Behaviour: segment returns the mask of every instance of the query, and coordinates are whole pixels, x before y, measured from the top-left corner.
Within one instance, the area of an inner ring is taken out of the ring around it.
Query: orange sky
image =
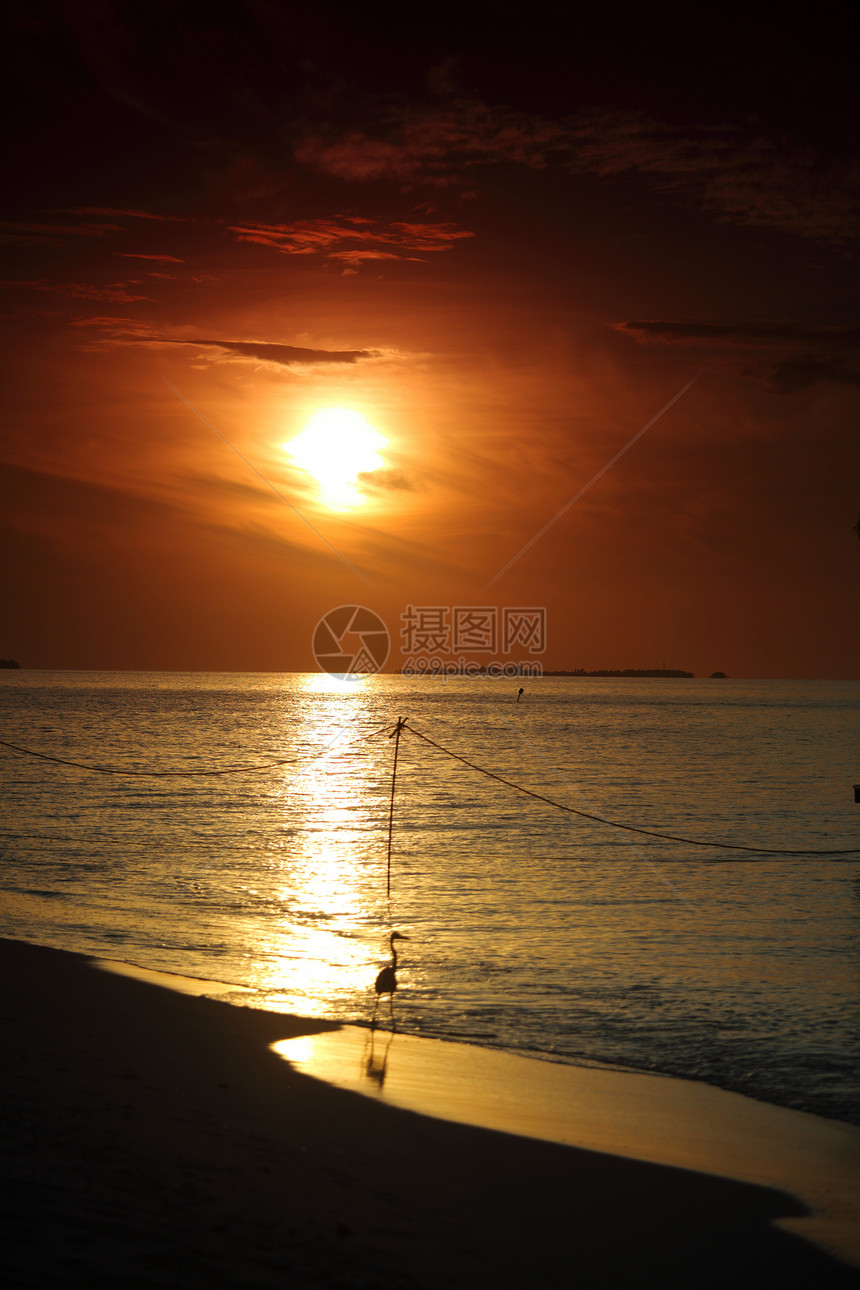
[[[842,135],[837,31],[805,51],[820,115],[800,117],[779,69],[761,86],[740,61],[729,89],[719,77],[719,57],[693,75],[671,47],[647,76],[636,64],[637,32],[611,54],[603,31],[569,66],[557,53],[559,14],[522,49],[515,23],[494,33],[443,23],[431,40],[399,27],[337,33],[329,6],[287,30],[290,5],[222,5],[179,22],[169,7],[46,5],[40,24],[12,17],[7,43],[24,130],[6,167],[15,178],[4,227],[6,429],[2,441],[5,590],[0,653],[29,667],[311,671],[313,625],[332,606],[361,602],[382,614],[396,640],[406,605],[545,606],[548,636],[544,668],[674,667],[742,676],[860,677],[858,364],[852,315],[856,212]],[[324,407],[356,410],[385,436],[385,468],[362,481],[364,506],[336,512],[282,448]],[[695,383],[488,592],[484,585],[694,377]],[[242,460],[165,383],[173,384],[247,460]],[[313,530],[251,468],[287,497]]]

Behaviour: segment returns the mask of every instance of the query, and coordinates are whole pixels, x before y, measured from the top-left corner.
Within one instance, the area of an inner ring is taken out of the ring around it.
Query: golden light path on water
[[[330,1012],[333,1003],[351,995],[372,997],[385,911],[381,903],[382,853],[378,832],[380,797],[367,794],[368,762],[380,789],[389,770],[390,748],[386,739],[369,744],[360,739],[350,758],[351,742],[364,711],[359,697],[364,686],[362,678],[341,679],[327,675],[302,677],[302,688],[317,700],[306,712],[299,735],[309,752],[309,765],[285,769],[281,791],[282,814],[291,831],[289,853],[283,862],[284,879],[274,893],[284,908],[284,917],[275,931],[269,923],[261,926],[254,985],[268,994],[268,1005],[319,1017]],[[364,775],[350,773],[350,764],[360,760]],[[379,762],[378,775],[373,772],[373,762]],[[322,713],[318,704],[321,693],[324,697]]]

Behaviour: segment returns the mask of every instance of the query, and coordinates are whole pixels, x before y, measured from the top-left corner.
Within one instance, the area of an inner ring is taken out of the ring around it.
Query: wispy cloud
[[[351,364],[376,357],[376,352],[369,350],[356,350],[336,351],[299,347],[267,342],[248,342],[213,339],[190,339],[171,343],[195,346],[199,348],[218,351],[227,356],[231,355],[287,367],[302,365],[325,363]]]
[[[731,222],[785,231],[804,238],[838,242],[856,238],[860,211],[860,183],[855,168],[825,163],[818,157],[733,125],[679,127],[632,112],[593,112],[557,121],[464,97],[425,110],[393,105],[371,132],[353,131],[334,137],[324,132],[308,133],[297,144],[295,156],[303,166],[352,182],[388,180],[444,186],[462,184],[476,167],[502,163],[537,169],[553,166],[606,178],[636,173],[655,190],[673,193]]]
[[[860,365],[852,366],[836,358],[819,358],[810,356],[776,361],[771,368],[768,376],[772,385],[778,392],[789,394],[802,391],[812,386],[824,383],[829,383],[860,387]]]
[[[454,182],[457,170],[487,163],[504,161],[540,169],[546,166],[550,157],[559,149],[564,153],[569,149],[569,132],[566,125],[506,108],[490,106],[475,98],[461,98],[435,109],[393,108],[380,123],[377,137],[355,130],[334,139],[320,133],[305,135],[296,148],[296,159],[303,165],[343,179],[356,181],[428,179],[442,186]]]
[[[762,135],[753,136],[734,126],[675,127],[635,113],[597,113],[573,122],[571,167],[605,176],[636,173],[648,178],[652,186],[682,195],[727,221],[789,232],[800,237],[826,241],[856,239],[860,209],[860,188],[856,172],[847,166],[825,165],[816,157]]]
[[[70,322],[70,326],[82,328],[92,327],[92,328],[117,330],[124,329],[139,329],[146,330],[134,319],[117,316],[98,315],[85,318],[74,319]]]
[[[765,381],[776,393],[795,393],[824,382],[860,386],[860,364],[857,353],[860,342],[860,327],[812,327],[796,323],[708,322],[653,320],[638,320],[614,324],[615,329],[639,343],[694,347],[702,354],[729,361],[743,373]]]
[[[380,261],[397,261],[405,259],[412,262],[421,262],[420,257],[404,257],[392,252],[369,249],[355,249],[329,253],[328,258],[335,259],[349,266],[349,270],[353,272],[365,262]]]
[[[120,231],[119,226],[111,224],[96,224],[92,223],[78,224],[52,223],[29,221],[0,221],[0,242],[39,246],[66,246],[68,237],[106,237]]]
[[[394,469],[382,469],[370,472],[360,472],[357,477],[363,492],[388,492],[415,491],[416,486],[414,480],[403,471]]]
[[[124,258],[131,258],[157,262],[162,263],[168,263],[181,264],[186,262],[179,258],[168,254],[151,254],[120,252],[113,252],[113,254]]]
[[[62,295],[73,299],[92,300],[100,300],[113,303],[130,303],[138,301],[149,301],[151,297],[129,293],[124,283],[115,283],[101,286],[85,283],[52,283],[41,280],[23,280],[21,281],[4,281],[2,285]]]
[[[71,324],[78,328],[91,328],[103,333],[96,344],[99,348],[114,346],[141,346],[154,348],[191,347],[217,361],[243,361],[283,368],[324,364],[353,364],[381,358],[381,351],[360,349],[334,351],[327,349],[295,346],[273,342],[175,336],[122,317],[97,316],[91,318],[77,319]]]
[[[857,346],[860,342],[860,327],[838,328],[818,328],[792,323],[784,324],[647,320],[639,320],[613,324],[614,329],[629,335],[641,343],[693,344],[720,347],[729,346],[748,347],[754,345],[768,345],[794,343],[830,346]]]
[[[168,215],[135,209],[102,207],[81,206],[83,207],[63,208],[63,213],[82,215],[94,215],[112,217],[126,217],[156,221],[177,222],[186,222],[181,216]]]
[[[293,223],[275,225],[246,223],[229,226],[238,241],[266,246],[288,255],[316,255],[338,260],[352,266],[367,260],[415,259],[403,252],[433,253],[448,250],[459,240],[473,237],[472,233],[450,222],[431,223],[409,222],[395,222],[383,225],[366,217],[338,217],[297,221]]]
[[[0,221],[0,242],[22,245],[64,247],[70,239],[91,238],[106,238],[123,231],[123,225],[113,222],[95,222],[88,217],[96,216],[112,220],[132,218],[159,221],[183,222],[180,217],[160,215],[144,211],[105,207],[81,207],[54,209],[43,214],[62,216],[85,217],[77,222],[45,220]],[[135,256],[128,252],[129,258],[162,258],[157,256]],[[118,255],[127,253],[114,252]]]

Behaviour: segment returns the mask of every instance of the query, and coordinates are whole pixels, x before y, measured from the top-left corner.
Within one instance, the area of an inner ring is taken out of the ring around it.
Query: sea
[[[550,677],[526,680],[386,675],[132,673],[0,671],[0,935],[227,986],[234,1004],[370,1025],[376,1003],[375,976],[390,959],[389,933],[401,932],[394,1013],[398,1031],[507,1050],[542,1060],[664,1073],[699,1080],[771,1102],[860,1125],[858,933],[860,929],[860,811],[852,787],[860,778],[860,682]],[[378,1021],[391,1026],[389,999],[383,998]]]

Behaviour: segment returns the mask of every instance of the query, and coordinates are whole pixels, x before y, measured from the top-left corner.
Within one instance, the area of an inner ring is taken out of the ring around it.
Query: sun
[[[366,504],[366,498],[358,489],[359,476],[379,469],[386,464],[379,451],[388,442],[359,412],[340,408],[327,408],[317,412],[311,417],[297,437],[283,446],[293,462],[316,479],[326,504],[333,509],[345,509]]]

